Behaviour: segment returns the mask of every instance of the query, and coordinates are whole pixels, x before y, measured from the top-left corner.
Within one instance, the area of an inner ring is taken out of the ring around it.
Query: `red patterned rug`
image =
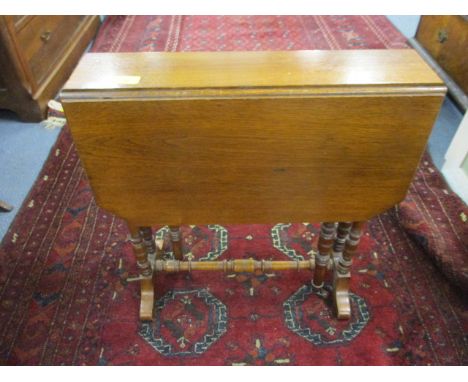
[[[127,283],[126,278],[137,271],[129,244],[125,242],[127,228],[120,219],[100,209],[96,204],[68,130],[64,128],[41,173],[0,247],[0,364],[43,365],[234,365],[464,365],[468,364],[468,302],[462,290],[467,290],[465,262],[468,232],[466,222],[467,208],[447,187],[427,155],[423,159],[404,203],[373,219],[367,224],[360,251],[353,264],[351,322],[339,322],[334,318],[327,293],[317,295],[310,287],[310,274],[291,272],[264,275],[205,273],[166,275],[158,277],[156,308],[158,319],[154,324],[140,324],[138,318],[139,289],[136,283]],[[93,51],[196,50],[397,48],[405,46],[405,40],[384,17],[275,17],[132,16],[107,18],[94,44]],[[227,226],[183,226],[183,247],[186,257],[196,259],[250,258],[267,259],[308,258],[317,243],[317,224],[278,224],[271,225]],[[157,227],[157,237],[168,241],[166,227]]]

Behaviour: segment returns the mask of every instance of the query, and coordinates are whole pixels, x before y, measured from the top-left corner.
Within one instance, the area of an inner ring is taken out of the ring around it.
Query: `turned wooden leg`
[[[335,223],[331,222],[325,222],[321,224],[321,229],[319,238],[318,243],[318,250],[315,256],[315,267],[314,276],[312,284],[315,288],[322,288],[324,284],[324,280],[330,258],[335,230]]]
[[[180,228],[179,226],[170,226],[170,234],[173,250],[174,256],[176,260],[183,260],[182,247]]]
[[[347,238],[342,252],[337,252],[337,256],[334,260],[334,273],[333,292],[336,311],[338,319],[349,319],[351,314],[351,310],[349,294],[349,288],[351,275],[350,270],[352,259],[357,249],[360,239],[362,228],[364,222],[353,222],[350,228],[350,230],[347,228],[349,223],[341,223],[341,239],[347,232],[349,230],[349,235]],[[337,249],[340,249],[339,244],[337,244]]]
[[[337,229],[337,233],[333,246],[333,258],[335,259],[342,255],[345,245],[346,240],[348,237],[352,224],[351,222],[340,222]]]
[[[153,272],[148,257],[147,251],[140,231],[147,232],[146,227],[139,228],[139,227],[129,224],[130,234],[130,238],[137,261],[137,265],[139,269],[139,273],[141,289],[140,314],[140,320],[152,320],[153,316],[154,294],[154,287],[152,278]]]
[[[150,227],[139,227],[139,231],[140,235],[142,238],[144,246],[145,246],[148,259],[151,265],[153,265],[155,260],[161,257],[160,251],[158,249],[155,244],[152,228]]]

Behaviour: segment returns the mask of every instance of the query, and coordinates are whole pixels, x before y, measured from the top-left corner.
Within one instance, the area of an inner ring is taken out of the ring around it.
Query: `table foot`
[[[334,277],[333,284],[333,295],[335,308],[338,319],[349,319],[351,315],[351,310],[349,294],[350,276],[350,272],[343,274],[337,271],[336,264],[335,265]]]
[[[154,287],[152,279],[140,279],[141,290],[140,313],[139,313],[141,321],[151,321],[153,318],[154,294]]]

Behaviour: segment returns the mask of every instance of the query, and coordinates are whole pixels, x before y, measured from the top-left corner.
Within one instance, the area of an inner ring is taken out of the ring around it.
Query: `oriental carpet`
[[[0,364],[13,365],[404,365],[468,365],[467,256],[467,208],[446,185],[426,153],[423,158],[404,202],[371,220],[366,226],[359,252],[353,263],[352,294],[352,319],[348,322],[335,320],[327,290],[318,293],[310,287],[311,273],[290,271],[270,274],[243,274],[201,273],[160,275],[157,280],[156,322],[141,324],[138,319],[139,291],[137,283],[127,283],[127,277],[136,273],[135,261],[126,238],[128,232],[125,223],[97,206],[68,129],[65,127],[35,184],[0,246]],[[105,19],[92,51],[232,50],[405,48],[405,40],[383,16],[268,16],[264,17],[184,16],[119,16]],[[238,258],[275,259],[309,259],[317,245],[318,224],[273,222],[273,225],[182,226],[184,257],[196,260]],[[155,227],[158,239],[164,240],[167,257],[171,256],[167,227]]]

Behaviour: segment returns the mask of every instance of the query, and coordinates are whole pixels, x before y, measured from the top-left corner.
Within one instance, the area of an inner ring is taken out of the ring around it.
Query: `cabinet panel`
[[[466,16],[422,16],[416,37],[418,41],[463,90],[466,93],[468,93],[468,60],[467,56],[468,48],[468,22]]]

